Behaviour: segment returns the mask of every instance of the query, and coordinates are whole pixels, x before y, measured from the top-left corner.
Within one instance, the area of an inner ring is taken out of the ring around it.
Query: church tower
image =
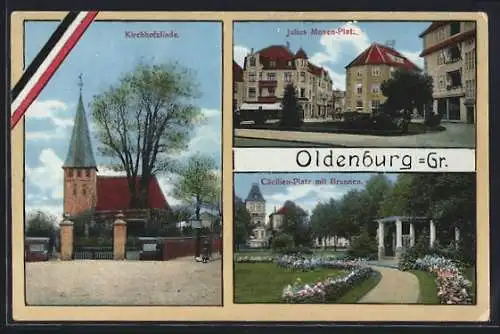
[[[252,223],[256,225],[264,225],[265,223],[266,212],[265,205],[265,200],[263,196],[257,183],[253,183],[250,191],[245,201],[246,207],[251,215],[252,219]]]
[[[67,156],[62,168],[64,172],[64,213],[73,216],[94,208],[96,203],[97,167],[92,148],[87,120],[82,97],[82,89],[83,85],[81,75],[79,77],[80,94],[70,142]]]

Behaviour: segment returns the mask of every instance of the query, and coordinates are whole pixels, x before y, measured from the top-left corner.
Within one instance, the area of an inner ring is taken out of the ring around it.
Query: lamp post
[[[201,260],[201,256],[200,258],[201,252],[201,221],[197,220],[191,220],[191,225],[194,230],[195,234],[195,260],[197,261]]]

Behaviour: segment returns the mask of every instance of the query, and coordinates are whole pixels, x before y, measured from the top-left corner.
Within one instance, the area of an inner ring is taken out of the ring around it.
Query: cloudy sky
[[[141,61],[158,63],[176,61],[194,71],[202,95],[196,102],[206,117],[204,122],[196,127],[189,145],[188,154],[198,151],[214,156],[220,168],[221,126],[221,24],[202,22],[198,23],[180,22],[169,23],[127,22],[94,22],[89,28],[28,111],[26,119],[26,210],[43,210],[58,216],[62,215],[63,187],[63,176],[61,166],[66,156],[79,94],[78,75],[82,72],[84,81],[83,96],[88,118],[90,122],[88,106],[92,97],[116,82],[123,73],[131,70]],[[29,64],[56,29],[58,22],[32,22],[25,23],[25,64]],[[178,32],[179,39],[156,38],[125,38],[125,32],[156,31],[172,31]],[[179,202],[171,196],[171,182],[168,176],[160,176],[159,180],[170,205]],[[105,159],[97,153],[98,142],[94,141],[93,146],[100,174],[114,174],[105,167]]]
[[[305,210],[310,214],[318,202],[324,202],[329,200],[330,198],[339,199],[350,190],[355,189],[364,189],[366,183],[375,173],[234,173],[234,187],[235,195],[244,201],[248,195],[253,183],[257,183],[266,202],[266,210],[267,216],[275,210],[279,210],[286,200],[290,200],[294,202]],[[395,182],[398,176],[396,173],[386,174],[390,181]]]
[[[329,71],[335,88],[345,89],[345,66],[347,65],[373,42],[384,44],[389,40],[395,40],[394,48],[423,69],[423,59],[418,56],[421,51],[423,41],[417,36],[429,26],[431,22],[362,22],[352,23],[331,21],[333,22],[244,22],[234,24],[234,60],[242,66],[244,58],[252,48],[256,51],[273,44],[285,45],[288,41],[292,51],[295,52],[301,47],[305,50],[310,60],[315,64],[323,67]],[[316,28],[322,30],[328,30],[346,26],[346,24],[357,31],[358,35],[326,35],[322,36],[310,34],[311,29]],[[303,35],[291,35],[287,37],[289,30],[293,31],[295,29],[306,30],[307,34]]]

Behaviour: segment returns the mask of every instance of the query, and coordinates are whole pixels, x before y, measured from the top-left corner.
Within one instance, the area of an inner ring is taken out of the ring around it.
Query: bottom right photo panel
[[[414,304],[443,305],[476,304],[476,173],[248,173],[234,173],[234,302],[238,304],[324,304]]]

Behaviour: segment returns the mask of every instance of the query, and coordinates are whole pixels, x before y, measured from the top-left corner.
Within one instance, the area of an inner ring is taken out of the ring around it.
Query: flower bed
[[[236,263],[269,263],[274,262],[275,258],[272,256],[235,256],[234,261]]]
[[[430,272],[436,277],[437,290],[437,294],[440,299],[441,304],[472,304],[472,282],[465,278],[465,277],[456,263],[451,260],[442,257],[427,255],[423,258],[420,258],[415,261],[412,269],[422,270]]]
[[[323,303],[327,301],[333,301],[342,295],[355,284],[369,277],[372,273],[372,269],[363,265],[363,261],[346,261],[334,260],[326,258],[317,258],[303,259],[294,257],[285,256],[275,260],[278,266],[291,270],[302,271],[308,271],[318,268],[341,269],[351,271],[344,277],[330,278],[314,283],[303,285],[299,278],[293,285],[289,285],[283,289],[282,298],[285,303]]]

